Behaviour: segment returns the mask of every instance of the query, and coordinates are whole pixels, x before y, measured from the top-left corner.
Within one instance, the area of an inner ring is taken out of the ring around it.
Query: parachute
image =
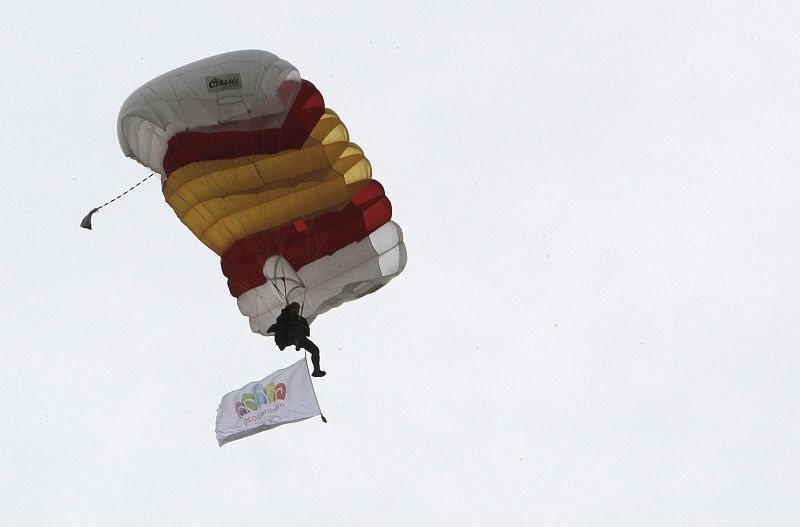
[[[178,217],[202,243],[221,257],[222,272],[242,314],[248,317],[252,331],[266,335],[283,307],[294,300],[302,304],[307,321],[337,306],[376,291],[403,271],[407,257],[401,227],[391,220],[392,208],[382,185],[372,178],[371,167],[362,150],[349,140],[348,130],[335,112],[325,107],[321,93],[290,64],[267,51],[247,50],[216,55],[178,68],[154,79],[134,91],[123,104],[118,117],[118,138],[123,152],[161,176],[163,196]]]

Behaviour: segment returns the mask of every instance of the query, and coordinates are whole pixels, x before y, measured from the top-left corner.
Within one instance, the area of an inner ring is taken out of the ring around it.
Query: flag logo
[[[234,408],[237,414],[241,417],[251,412],[255,412],[261,406],[280,400],[286,399],[286,385],[283,383],[276,384],[270,383],[265,386],[257,382],[253,387],[252,391],[243,393],[239,401],[234,404]]]

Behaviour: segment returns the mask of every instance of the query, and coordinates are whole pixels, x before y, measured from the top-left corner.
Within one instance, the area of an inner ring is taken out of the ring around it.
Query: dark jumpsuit
[[[319,348],[308,338],[310,335],[310,328],[308,323],[305,318],[300,315],[300,307],[297,302],[293,302],[282,310],[275,323],[268,328],[268,332],[274,332],[276,345],[282,350],[289,345],[294,345],[296,349],[304,349],[310,353],[312,361],[313,369],[312,376],[319,377],[325,376],[326,372],[320,369],[320,357]]]

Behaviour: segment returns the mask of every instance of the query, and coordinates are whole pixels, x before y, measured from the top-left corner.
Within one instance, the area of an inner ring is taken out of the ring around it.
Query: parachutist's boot
[[[320,365],[320,358],[318,350],[316,353],[312,353],[312,359],[313,371],[311,375],[314,377],[322,377],[326,375],[325,371],[321,370]]]

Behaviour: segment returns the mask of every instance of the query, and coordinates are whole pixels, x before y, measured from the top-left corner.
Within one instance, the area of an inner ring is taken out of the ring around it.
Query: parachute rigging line
[[[103,204],[97,207],[92,209],[82,220],[80,226],[83,228],[90,230],[92,229],[92,224],[91,222],[92,216],[102,208],[110,204],[124,196],[135,188],[137,187],[156,174],[153,172],[146,177],[134,185],[124,192]]]

